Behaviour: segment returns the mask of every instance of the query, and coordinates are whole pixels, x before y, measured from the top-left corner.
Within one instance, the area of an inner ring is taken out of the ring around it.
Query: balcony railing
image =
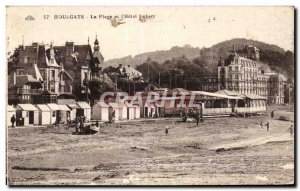
[[[28,89],[18,88],[17,91],[18,94],[39,94],[43,91],[42,90],[38,89]]]

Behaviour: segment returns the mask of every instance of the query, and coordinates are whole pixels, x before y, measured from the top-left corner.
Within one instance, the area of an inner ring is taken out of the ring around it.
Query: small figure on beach
[[[274,111],[272,111],[271,114],[271,118],[274,118]]]
[[[12,126],[10,127],[14,128],[14,125],[16,121],[15,115],[13,115],[10,120],[11,120],[11,124]]]
[[[293,136],[294,130],[293,129],[293,125],[291,125],[290,129],[289,127],[289,131],[291,135],[292,136]]]
[[[99,127],[99,123],[97,119],[96,122],[96,127]]]
[[[269,122],[267,122],[266,125],[267,127],[267,131],[269,131]]]
[[[263,128],[263,124],[262,120],[260,124],[261,128]]]
[[[166,135],[168,135],[168,127],[166,127],[165,132]]]
[[[196,120],[197,126],[198,126],[200,119],[200,114],[198,112],[196,115]]]
[[[75,123],[76,133],[77,133],[80,127],[79,119],[77,118],[76,117]]]

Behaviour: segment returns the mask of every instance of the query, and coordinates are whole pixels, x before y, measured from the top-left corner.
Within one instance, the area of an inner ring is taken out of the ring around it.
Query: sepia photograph
[[[6,145],[6,185],[11,186],[146,186],[150,185],[161,186],[295,186],[295,139],[295,101],[295,8],[291,6],[218,6],[214,7],[196,6],[125,6],[121,7],[97,6],[6,6],[6,89]]]

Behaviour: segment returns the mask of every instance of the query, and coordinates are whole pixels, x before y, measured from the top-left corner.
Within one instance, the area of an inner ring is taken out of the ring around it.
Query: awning
[[[51,109],[45,104],[37,104],[36,107],[41,111],[51,111]]]
[[[55,111],[60,110],[57,104],[53,103],[49,104],[46,105],[53,111]]]
[[[259,95],[253,94],[243,94],[248,98],[254,100],[267,100],[267,98]]]
[[[58,105],[60,111],[70,111],[70,109],[66,106],[68,105]]]
[[[91,109],[90,105],[86,102],[77,102],[77,105],[82,109]]]
[[[240,96],[231,96],[220,93],[215,93],[200,91],[191,91],[197,95],[206,96],[213,97],[221,99],[244,99]]]
[[[38,110],[34,105],[30,104],[18,104],[18,107],[25,111],[38,111]]]
[[[68,107],[72,109],[80,109],[80,107],[78,105],[74,104],[67,104]]]

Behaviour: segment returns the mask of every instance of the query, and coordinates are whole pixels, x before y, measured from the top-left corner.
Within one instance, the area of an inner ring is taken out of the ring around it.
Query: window
[[[229,71],[233,70],[232,69],[232,67],[229,67]]]
[[[52,117],[55,117],[56,116],[56,112],[54,111],[52,111]]]
[[[235,79],[239,79],[238,75],[235,75]]]
[[[238,66],[236,66],[235,69],[237,72],[239,70]]]
[[[26,112],[26,117],[29,117],[29,111]]]
[[[88,75],[87,74],[85,71],[84,75],[84,79],[87,80]]]
[[[55,78],[55,71],[53,70],[51,70],[51,77],[54,78]]]

